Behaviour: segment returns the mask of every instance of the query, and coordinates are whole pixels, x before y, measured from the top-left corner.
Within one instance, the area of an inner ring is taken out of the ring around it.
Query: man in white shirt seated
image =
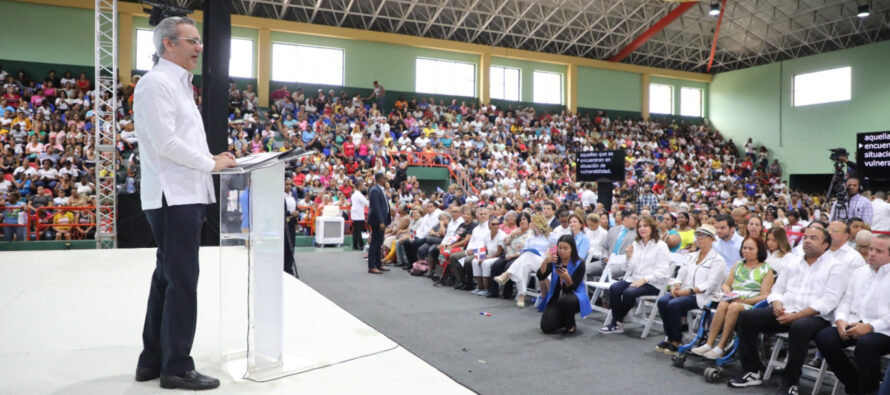
[[[881,375],[881,359],[883,355],[890,354],[890,275],[890,235],[881,234],[874,237],[868,255],[868,264],[855,270],[851,278],[844,294],[834,314],[836,326],[824,328],[816,337],[816,344],[836,376],[844,385],[848,394],[868,394],[877,392]],[[854,356],[855,365],[847,356],[845,348],[856,345]]]
[[[476,209],[475,216],[478,223],[475,227],[472,232],[465,251],[452,254],[449,258],[449,265],[454,268],[457,281],[453,288],[469,291],[475,289],[472,278],[472,271],[468,265],[472,259],[474,254],[474,250],[484,246],[484,240],[490,232],[488,222],[490,213],[488,208],[484,206]]]
[[[501,221],[495,216],[491,216],[488,221],[488,228],[482,240],[484,250],[477,249],[473,256],[469,256],[465,259],[473,258],[471,262],[473,275],[476,282],[476,288],[472,293],[476,295],[487,297],[492,294],[488,290],[491,280],[491,270],[492,264],[502,256],[505,250],[504,241],[508,235],[502,230],[500,230]]]
[[[415,235],[415,240],[410,243],[405,245],[407,257],[409,262],[409,266],[415,262],[426,258],[426,253],[428,249],[424,249],[424,252],[421,256],[420,250],[423,245],[431,241],[435,241],[436,245],[441,242],[441,238],[437,237],[433,240],[426,240],[430,232],[439,222],[439,215],[441,212],[434,202],[430,201],[423,204],[425,215],[420,219],[421,223]]]
[[[857,250],[848,243],[850,236],[850,227],[842,221],[834,221],[829,224],[828,230],[832,240],[831,246],[829,250],[835,260],[847,265],[849,274],[867,263]]]
[[[733,379],[728,383],[730,387],[737,388],[761,385],[764,367],[758,353],[760,333],[788,332],[788,361],[782,375],[782,385],[778,394],[797,394],[797,387],[809,344],[821,330],[831,325],[827,319],[838,304],[849,277],[847,267],[826,253],[831,243],[831,237],[826,229],[811,228],[806,230],[803,243],[805,255],[801,260],[790,264],[779,277],[768,298],[771,308],[752,309],[740,313],[738,321],[739,357],[745,373],[740,377]]]

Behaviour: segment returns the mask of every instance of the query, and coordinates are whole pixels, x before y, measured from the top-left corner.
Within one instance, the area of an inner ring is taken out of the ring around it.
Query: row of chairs
[[[606,264],[599,278],[591,280],[586,283],[591,296],[590,301],[592,310],[605,314],[605,323],[611,322],[611,310],[597,304],[598,300],[606,295],[612,284],[619,279],[613,277],[613,269],[623,267],[626,258],[619,255],[612,255]],[[708,309],[693,309],[686,315],[689,329],[688,336],[691,340],[679,348],[678,354],[672,358],[674,366],[683,367],[686,354],[691,348],[697,347],[707,337],[710,318],[714,312]],[[643,296],[638,299],[636,307],[626,319],[643,327],[641,338],[647,338],[654,325],[663,325],[657,316],[657,301],[667,291],[663,288],[657,296]],[[831,383],[831,395],[837,395],[843,386],[830,370],[827,361],[823,360],[819,368],[804,366],[804,376],[814,380],[812,395],[820,393],[826,383]],[[763,380],[768,380],[775,371],[783,369],[787,363],[787,354],[783,359],[781,351],[785,348],[788,341],[788,333],[781,333],[764,339],[764,344],[773,343]],[[712,382],[718,381],[723,375],[723,367],[738,360],[736,353],[738,342],[736,338],[727,354],[715,361],[715,366],[704,370],[705,381]],[[671,273],[675,273],[677,268],[687,260],[689,254],[671,253]],[[597,259],[589,254],[586,263],[588,267]],[[763,301],[754,308],[768,307],[768,303]],[[884,358],[890,362],[890,355]],[[852,352],[853,346],[848,350]]]

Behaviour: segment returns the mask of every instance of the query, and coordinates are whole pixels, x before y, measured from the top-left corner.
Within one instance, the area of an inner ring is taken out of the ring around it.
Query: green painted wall
[[[532,103],[534,98],[533,85],[533,72],[538,71],[554,72],[562,74],[563,88],[563,93],[562,104],[565,104],[567,91],[566,86],[566,74],[567,70],[566,66],[537,62],[527,61],[495,57],[491,57],[491,66],[502,66],[520,69],[520,102],[528,103]]]
[[[642,75],[635,73],[582,67],[578,67],[578,107],[608,110],[628,111],[638,113],[642,111],[641,105],[642,101]]]
[[[743,144],[750,136],[756,143],[765,145],[783,165],[785,178],[791,173],[802,174],[831,173],[828,148],[843,147],[853,153],[856,133],[869,131],[890,130],[890,112],[887,107],[890,100],[890,41],[878,43],[731,72],[717,74],[710,86],[710,119],[723,135],[733,139],[736,144]],[[794,108],[791,99],[793,75],[835,68],[851,65],[852,99],[846,102],[828,103]]]
[[[368,42],[277,32],[270,33],[272,43],[302,44],[343,49],[345,66],[344,85],[348,87],[366,87],[370,89],[374,80],[379,81],[387,90],[413,92],[415,88],[415,61],[417,57],[423,57],[472,63],[478,67],[480,56],[467,54],[387,44]]]
[[[0,58],[7,60],[69,65],[92,65],[94,61],[94,12],[89,10],[30,4],[0,0],[0,16],[2,16],[3,32],[0,42]],[[6,69],[6,65],[0,64]]]
[[[697,82],[652,76],[650,79],[650,83],[655,83],[673,86],[674,100],[674,110],[672,115],[679,115],[681,107],[681,88],[686,87],[702,89],[703,90],[702,99],[702,110],[703,118],[708,118],[708,112],[709,84],[707,83]],[[660,116],[660,114],[655,114],[655,116]]]

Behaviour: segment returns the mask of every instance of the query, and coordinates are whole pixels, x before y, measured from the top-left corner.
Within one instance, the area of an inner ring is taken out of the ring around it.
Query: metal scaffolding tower
[[[94,144],[97,160],[95,171],[96,199],[96,236],[97,248],[115,248],[117,244],[117,224],[116,220],[117,206],[116,185],[117,149],[116,145],[118,103],[117,99],[118,63],[118,46],[117,37],[118,23],[117,0],[95,0],[95,56],[94,60],[95,82],[93,102],[94,106]]]

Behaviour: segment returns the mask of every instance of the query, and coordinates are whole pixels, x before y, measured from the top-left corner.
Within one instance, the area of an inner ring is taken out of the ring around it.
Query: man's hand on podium
[[[219,171],[227,168],[231,168],[237,165],[233,155],[229,152],[224,152],[220,154],[212,157],[215,163],[213,171]]]

